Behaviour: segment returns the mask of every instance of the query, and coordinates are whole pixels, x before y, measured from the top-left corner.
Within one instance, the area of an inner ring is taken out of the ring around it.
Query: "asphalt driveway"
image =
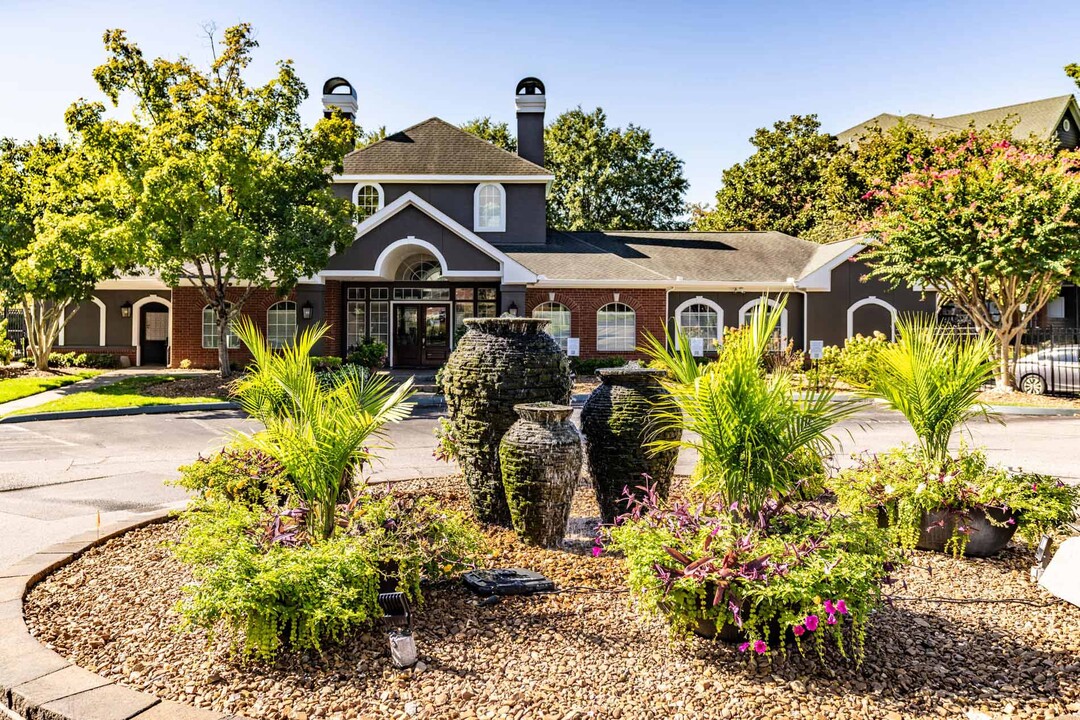
[[[185,492],[164,483],[177,475],[175,468],[224,445],[230,432],[258,427],[235,410],[178,414],[51,421],[0,425],[0,518],[6,539],[0,546],[0,568],[42,547],[96,527],[99,514],[102,525],[136,514],[182,504]],[[966,428],[974,443],[985,445],[992,460],[1058,476],[1080,483],[1080,417],[1008,416],[1004,425],[979,421]],[[432,458],[435,413],[426,412],[391,427],[389,441],[394,445],[374,471],[374,478],[388,480],[446,474],[452,468]],[[846,465],[848,452],[881,450],[914,437],[900,415],[875,409],[862,412],[836,429],[842,447],[838,462]],[[680,471],[688,472],[694,459],[686,453],[680,459]]]

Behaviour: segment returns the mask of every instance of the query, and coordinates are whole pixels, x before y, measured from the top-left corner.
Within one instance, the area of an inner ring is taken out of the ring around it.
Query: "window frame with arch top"
[[[357,184],[353,187],[352,196],[352,201],[355,208],[356,220],[358,224],[366,220],[384,207],[385,195],[382,187],[379,183],[371,182],[362,182]],[[370,189],[374,190],[375,196],[374,208],[370,207],[372,198],[370,193],[365,193],[363,207],[361,204],[361,193],[366,189]]]
[[[474,192],[474,209],[473,228],[474,232],[506,232],[506,193],[505,188],[501,183],[487,182],[478,184]],[[497,219],[493,219],[490,210],[485,211],[484,205],[485,201],[484,195],[486,190],[493,190],[497,193],[498,201],[498,208]],[[482,224],[485,222],[492,223],[487,225]]]

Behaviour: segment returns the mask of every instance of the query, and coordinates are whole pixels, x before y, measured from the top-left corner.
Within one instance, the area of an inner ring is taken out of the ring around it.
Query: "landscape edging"
[[[113,524],[98,531],[89,531],[48,547],[0,571],[0,703],[4,716],[51,720],[245,720],[242,715],[219,713],[160,699],[153,695],[129,688],[85,670],[37,641],[28,631],[23,614],[23,600],[32,587],[53,571],[71,563],[88,550],[132,530],[168,520],[175,511],[161,510]]]
[[[239,404],[229,401],[219,402],[152,405],[136,407],[110,408],[30,413],[6,416],[0,419],[0,424],[52,420],[76,419],[100,417],[113,417],[148,414],[164,414],[197,411],[230,410],[240,408]]]

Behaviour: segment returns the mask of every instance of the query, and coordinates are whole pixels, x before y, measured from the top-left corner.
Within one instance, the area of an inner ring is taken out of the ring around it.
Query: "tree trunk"
[[[227,341],[230,321],[229,312],[227,307],[222,307],[217,310],[218,352],[220,378],[228,378],[231,374],[231,369],[228,352],[228,345]]]
[[[49,359],[61,329],[78,310],[77,304],[69,316],[67,312],[67,303],[58,304],[27,298],[23,303],[27,348],[34,361],[35,369],[47,372]]]
[[[1002,392],[1012,392],[1015,388],[1015,380],[1010,352],[1012,344],[1009,333],[999,330],[995,335],[998,354],[996,375],[995,389]]]

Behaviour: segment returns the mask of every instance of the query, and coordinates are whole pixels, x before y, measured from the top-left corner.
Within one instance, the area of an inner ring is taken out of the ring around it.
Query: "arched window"
[[[614,302],[601,307],[597,312],[597,351],[604,352],[625,352],[634,350],[636,342],[636,315],[634,309],[627,305],[619,302]]]
[[[779,325],[774,332],[772,350],[779,351],[788,337],[788,311],[785,307],[782,311]],[[758,308],[764,299],[759,298],[748,302],[740,308],[740,326],[749,325],[753,314]],[[770,298],[764,298],[767,305],[774,308],[778,306],[778,302]]]
[[[699,297],[685,302],[678,307],[675,314],[676,324],[680,331],[690,338],[701,338],[706,340],[706,348],[713,341],[722,341],[723,325],[723,310],[715,302]]]
[[[474,231],[501,232],[505,231],[506,204],[505,190],[501,184],[495,183],[478,184],[474,197]]]
[[[271,348],[278,349],[294,341],[297,329],[296,304],[291,301],[281,301],[267,308],[267,341]]]
[[[426,281],[434,281],[443,279],[441,265],[435,257],[427,253],[418,253],[406,257],[401,263],[397,273],[396,280],[409,282]]]
[[[208,305],[202,309],[202,347],[208,349],[218,349],[218,344],[217,318],[215,309]],[[232,349],[240,348],[240,343],[239,338],[235,335],[231,326],[226,335],[227,348]]]
[[[567,341],[571,333],[571,311],[564,305],[557,302],[545,302],[535,307],[532,314],[534,318],[546,319],[550,323],[544,328],[559,344],[565,352],[567,348]]]
[[[384,203],[384,196],[383,191],[380,185],[372,183],[356,185],[353,190],[353,201],[356,207],[357,220],[361,222],[382,208]]]

